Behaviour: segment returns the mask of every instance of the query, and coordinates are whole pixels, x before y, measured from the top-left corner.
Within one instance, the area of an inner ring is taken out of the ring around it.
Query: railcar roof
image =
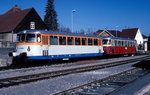
[[[50,34],[63,35],[76,36],[89,37],[93,37],[102,38],[102,37],[95,35],[84,34],[76,33],[63,32],[55,31],[39,30],[25,30],[18,33],[19,34],[30,34],[37,33],[46,34]]]
[[[102,37],[100,38],[107,39],[111,39],[122,40],[126,40],[133,41],[137,41],[134,39],[127,38],[115,37]]]
[[[89,37],[95,37],[105,39],[112,39],[121,40],[125,40],[136,41],[133,39],[124,38],[116,37],[102,37],[95,35],[86,34],[74,33],[64,32],[54,31],[40,30],[25,30],[18,33],[19,34],[31,34],[38,33],[45,34],[49,34],[62,35],[76,36]]]

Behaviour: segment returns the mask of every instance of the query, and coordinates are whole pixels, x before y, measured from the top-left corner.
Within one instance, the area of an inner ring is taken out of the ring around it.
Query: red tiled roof
[[[134,39],[138,31],[138,28],[133,28],[131,29],[123,29],[121,33],[120,37],[126,38],[130,38]]]
[[[148,36],[147,36],[143,34],[142,33],[143,38],[148,38]]]
[[[18,24],[19,26],[19,24],[30,11],[32,8],[28,9],[22,10],[21,9],[17,7],[13,7],[13,8],[6,12],[5,14],[1,15],[0,16],[0,33],[5,32],[10,32],[14,30],[17,26]]]
[[[111,36],[111,35],[115,37],[117,37],[115,36],[119,37],[121,32],[120,31],[110,30],[98,30],[98,31],[94,33],[94,34],[98,35],[102,33],[102,32],[106,32],[107,33]]]

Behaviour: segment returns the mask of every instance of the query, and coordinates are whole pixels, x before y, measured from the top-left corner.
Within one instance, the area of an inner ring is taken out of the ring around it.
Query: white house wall
[[[140,31],[140,30],[139,28],[135,37],[135,41],[136,40],[138,45],[141,44],[143,44],[143,37]]]
[[[13,37],[13,42],[16,42],[17,38],[17,34],[13,34],[13,36],[12,35],[12,33],[3,33],[5,34],[0,34],[0,40],[3,41],[8,41],[12,42],[12,37]]]

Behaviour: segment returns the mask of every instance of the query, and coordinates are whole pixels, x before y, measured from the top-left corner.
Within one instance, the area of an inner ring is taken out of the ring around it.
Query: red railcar
[[[103,40],[103,47],[105,55],[132,55],[136,54],[136,41],[132,39],[123,38],[109,37],[104,37]]]

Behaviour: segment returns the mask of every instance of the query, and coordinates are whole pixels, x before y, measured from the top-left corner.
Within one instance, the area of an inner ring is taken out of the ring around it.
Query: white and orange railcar
[[[59,59],[63,59],[74,58],[83,57],[102,56],[104,52],[103,50],[102,43],[102,38],[92,35],[87,35],[71,33],[57,32],[52,31],[36,30],[25,30],[23,31],[18,33],[18,41],[16,44],[16,50],[12,54],[14,60],[44,60]]]

